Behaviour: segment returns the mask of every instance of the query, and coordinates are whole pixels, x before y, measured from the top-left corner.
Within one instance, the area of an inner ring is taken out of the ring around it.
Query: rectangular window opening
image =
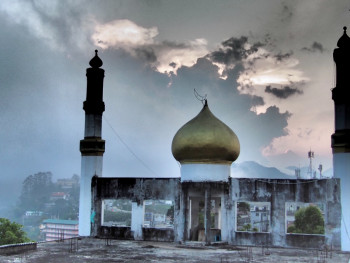
[[[237,216],[236,217],[236,231],[241,232],[258,232],[263,233],[270,232],[271,215],[270,208],[271,206],[269,202],[252,202],[246,201],[244,202],[237,202],[236,205]]]
[[[312,203],[290,202],[286,202],[285,205],[286,234],[297,234],[320,235],[325,235],[325,205],[322,203]]]
[[[174,202],[171,200],[145,200],[144,203],[144,218],[143,227],[148,228],[173,228],[174,224]]]
[[[131,219],[132,209],[131,200],[127,199],[106,199],[102,201],[101,218],[101,222],[103,226],[107,226],[112,227],[112,226],[123,227],[130,227],[131,225]]]

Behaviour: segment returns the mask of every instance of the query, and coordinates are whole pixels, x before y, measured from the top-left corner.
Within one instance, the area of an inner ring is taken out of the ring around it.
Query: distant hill
[[[266,167],[259,164],[253,161],[248,161],[240,163],[235,163],[232,165],[231,172],[231,176],[234,178],[260,178],[281,179],[295,179],[295,177],[284,173],[274,167]]]

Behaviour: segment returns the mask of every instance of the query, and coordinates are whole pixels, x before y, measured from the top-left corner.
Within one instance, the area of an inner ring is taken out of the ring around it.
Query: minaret
[[[336,87],[332,89],[332,99],[334,100],[335,112],[335,132],[331,137],[331,142],[333,154],[333,162],[334,176],[340,178],[341,196],[342,215],[341,222],[341,246],[343,251],[350,251],[350,240],[348,234],[350,234],[350,207],[349,203],[350,199],[350,123],[350,39],[346,32],[347,27],[344,27],[344,33],[337,43],[338,48],[334,50],[333,56],[336,66]]]
[[[95,50],[95,55],[89,63],[91,67],[86,69],[87,83],[87,87],[86,100],[83,105],[83,108],[85,112],[85,126],[84,139],[80,141],[80,149],[82,157],[81,164],[80,198],[79,207],[79,236],[90,236],[91,225],[94,215],[94,211],[91,211],[91,206],[92,202],[91,198],[91,180],[93,176],[102,176],[103,155],[105,150],[105,141],[101,139],[102,123],[102,114],[105,110],[105,106],[103,100],[103,88],[104,70],[100,68],[104,64],[97,54],[98,50]]]

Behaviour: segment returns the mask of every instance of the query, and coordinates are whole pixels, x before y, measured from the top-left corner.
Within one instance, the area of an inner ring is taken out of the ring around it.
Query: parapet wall
[[[22,243],[20,244],[13,244],[0,246],[0,254],[2,255],[6,255],[17,254],[37,249],[37,243]]]

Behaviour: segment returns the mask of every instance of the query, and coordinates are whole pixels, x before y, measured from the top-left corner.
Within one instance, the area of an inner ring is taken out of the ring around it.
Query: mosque
[[[215,242],[225,242],[235,245],[244,245],[319,248],[326,245],[335,249],[350,251],[350,243],[346,227],[350,225],[350,208],[344,204],[348,200],[346,191],[350,188],[350,107],[350,99],[347,89],[350,84],[347,71],[350,67],[350,40],[344,27],[344,33],[337,43],[338,47],[334,51],[334,59],[337,69],[337,83],[331,94],[335,104],[335,132],[332,136],[332,145],[335,178],[323,179],[286,179],[236,178],[231,176],[231,164],[238,158],[240,151],[240,143],[235,133],[212,113],[209,107],[210,102],[203,100],[203,107],[195,117],[182,126],[174,136],[172,143],[172,152],[174,157],[181,165],[181,178],[103,178],[102,166],[105,142],[101,137],[102,123],[102,115],[105,109],[103,98],[103,87],[104,71],[101,67],[103,63],[96,53],[89,63],[91,67],[87,69],[87,95],[84,103],[85,119],[85,128],[84,139],[80,141],[80,150],[82,155],[79,218],[79,235],[105,238],[179,242],[184,243],[192,241],[204,242],[208,244]],[[303,223],[307,228],[300,225],[298,214],[312,210],[317,211],[319,218]]]

